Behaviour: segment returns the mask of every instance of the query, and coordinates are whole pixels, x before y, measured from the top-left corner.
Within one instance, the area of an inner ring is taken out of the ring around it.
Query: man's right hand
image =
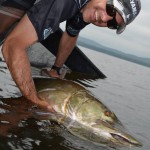
[[[53,108],[45,99],[37,97],[36,100],[31,100],[32,103],[37,106],[41,108],[42,109],[52,112],[56,112],[55,111]]]
[[[49,71],[47,70],[49,76],[52,77],[59,78],[60,76],[57,72],[56,70],[52,69]]]
[[[64,79],[67,72],[67,70],[65,69],[63,69],[60,75],[59,75],[57,71],[53,69],[51,69],[45,68],[41,70],[41,75],[50,77],[57,78]]]

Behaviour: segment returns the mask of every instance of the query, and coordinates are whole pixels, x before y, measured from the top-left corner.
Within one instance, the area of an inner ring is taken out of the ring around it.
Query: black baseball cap
[[[139,13],[141,9],[141,4],[140,0],[108,0],[108,3],[112,2],[112,4],[113,4],[115,8],[122,17],[124,19],[124,23],[118,26],[116,33],[119,34],[123,32],[125,30],[126,26],[127,25],[131,23],[136,17]]]

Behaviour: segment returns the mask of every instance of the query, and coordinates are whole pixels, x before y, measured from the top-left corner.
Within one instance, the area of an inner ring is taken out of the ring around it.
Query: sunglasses
[[[109,16],[113,17],[113,19],[108,21],[107,23],[107,27],[111,29],[117,29],[118,27],[118,25],[116,19],[116,10],[114,6],[109,4],[107,4],[106,7],[106,11]]]

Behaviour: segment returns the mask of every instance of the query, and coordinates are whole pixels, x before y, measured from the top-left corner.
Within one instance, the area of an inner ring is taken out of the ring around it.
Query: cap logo
[[[130,14],[129,14],[126,16],[128,20],[130,18]]]
[[[130,3],[132,7],[132,11],[134,16],[137,14],[137,10],[136,5],[134,0],[130,0]]]

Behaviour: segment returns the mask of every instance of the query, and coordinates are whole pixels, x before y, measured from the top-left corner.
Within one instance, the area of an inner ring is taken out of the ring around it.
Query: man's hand
[[[41,71],[41,75],[43,76],[54,77],[55,78],[59,78],[59,75],[56,70],[48,68],[43,68]]]
[[[50,77],[54,77],[59,78],[60,76],[56,70],[52,69],[48,71],[47,69],[47,72]]]
[[[32,102],[33,103],[38,106],[42,109],[46,110],[45,109],[48,111],[53,112],[55,112],[55,111],[51,105],[45,100],[42,98],[42,99],[38,97],[36,100],[31,100]]]
[[[67,69],[63,69],[61,70],[61,74],[58,74],[58,72],[56,70],[47,68],[45,68],[41,70],[41,75],[50,77],[57,78],[64,79],[67,72],[68,72]]]

